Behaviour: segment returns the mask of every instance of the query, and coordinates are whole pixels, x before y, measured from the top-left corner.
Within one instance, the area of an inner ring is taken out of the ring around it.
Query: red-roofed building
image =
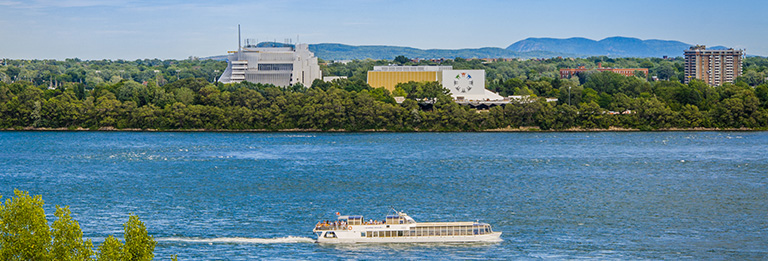
[[[640,71],[644,73],[644,75],[648,75],[649,70],[646,68],[603,68],[601,64],[602,63],[598,63],[598,68],[585,68],[584,66],[580,66],[575,69],[560,69],[560,78],[570,78],[579,73],[594,70],[601,72],[608,71],[620,74],[626,76],[635,76],[635,71]]]

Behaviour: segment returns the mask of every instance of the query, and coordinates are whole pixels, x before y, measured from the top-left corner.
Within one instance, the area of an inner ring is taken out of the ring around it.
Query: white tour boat
[[[423,243],[446,242],[497,242],[502,241],[500,237],[501,232],[494,232],[489,224],[476,222],[418,222],[403,212],[395,211],[396,215],[388,215],[383,222],[370,220],[365,222],[363,216],[339,215],[336,221],[319,222],[312,231],[318,236],[317,243]]]

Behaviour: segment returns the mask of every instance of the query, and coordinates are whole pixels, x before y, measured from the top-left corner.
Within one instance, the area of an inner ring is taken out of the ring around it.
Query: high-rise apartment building
[[[722,50],[707,50],[705,45],[697,45],[692,47],[684,52],[685,60],[685,77],[684,81],[687,85],[692,79],[700,79],[712,86],[717,86],[726,83],[733,83],[737,77],[741,75],[742,71],[742,58],[744,54],[744,50],[736,50],[732,49]]]

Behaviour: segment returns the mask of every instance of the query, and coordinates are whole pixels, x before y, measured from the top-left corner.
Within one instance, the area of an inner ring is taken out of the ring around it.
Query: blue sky
[[[488,1],[428,1],[424,0],[390,1],[367,0],[353,1],[318,0],[254,1],[230,1],[58,0],[0,0],[0,57],[19,59],[60,59],[77,57],[83,59],[182,59],[192,56],[202,57],[223,54],[237,47],[237,25],[241,24],[243,38],[284,41],[288,37],[306,43],[339,43],[355,45],[384,45],[407,46],[425,49],[447,49],[493,47],[504,48],[517,41],[530,37],[550,37],[557,38],[584,37],[597,40],[613,36],[636,37],[642,39],[678,40],[689,44],[721,45],[747,50],[748,54],[768,56],[768,1],[594,1],[590,0]]]

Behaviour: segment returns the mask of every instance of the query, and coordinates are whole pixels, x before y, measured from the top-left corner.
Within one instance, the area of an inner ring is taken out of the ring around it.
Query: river
[[[15,188],[42,195],[49,220],[53,221],[54,205],[69,205],[85,236],[99,245],[108,234],[122,237],[122,225],[131,213],[137,214],[158,242],[154,253],[159,261],[177,253],[181,260],[320,259],[576,259],[766,259],[768,249],[768,132],[745,132],[433,133],[306,133],[62,132],[0,131],[0,194],[9,199]],[[456,244],[320,245],[313,243],[312,228],[317,221],[335,218],[335,213],[364,215],[366,219],[382,219],[392,207],[406,212],[418,221],[480,221],[493,225],[493,230],[503,232],[501,244]]]

